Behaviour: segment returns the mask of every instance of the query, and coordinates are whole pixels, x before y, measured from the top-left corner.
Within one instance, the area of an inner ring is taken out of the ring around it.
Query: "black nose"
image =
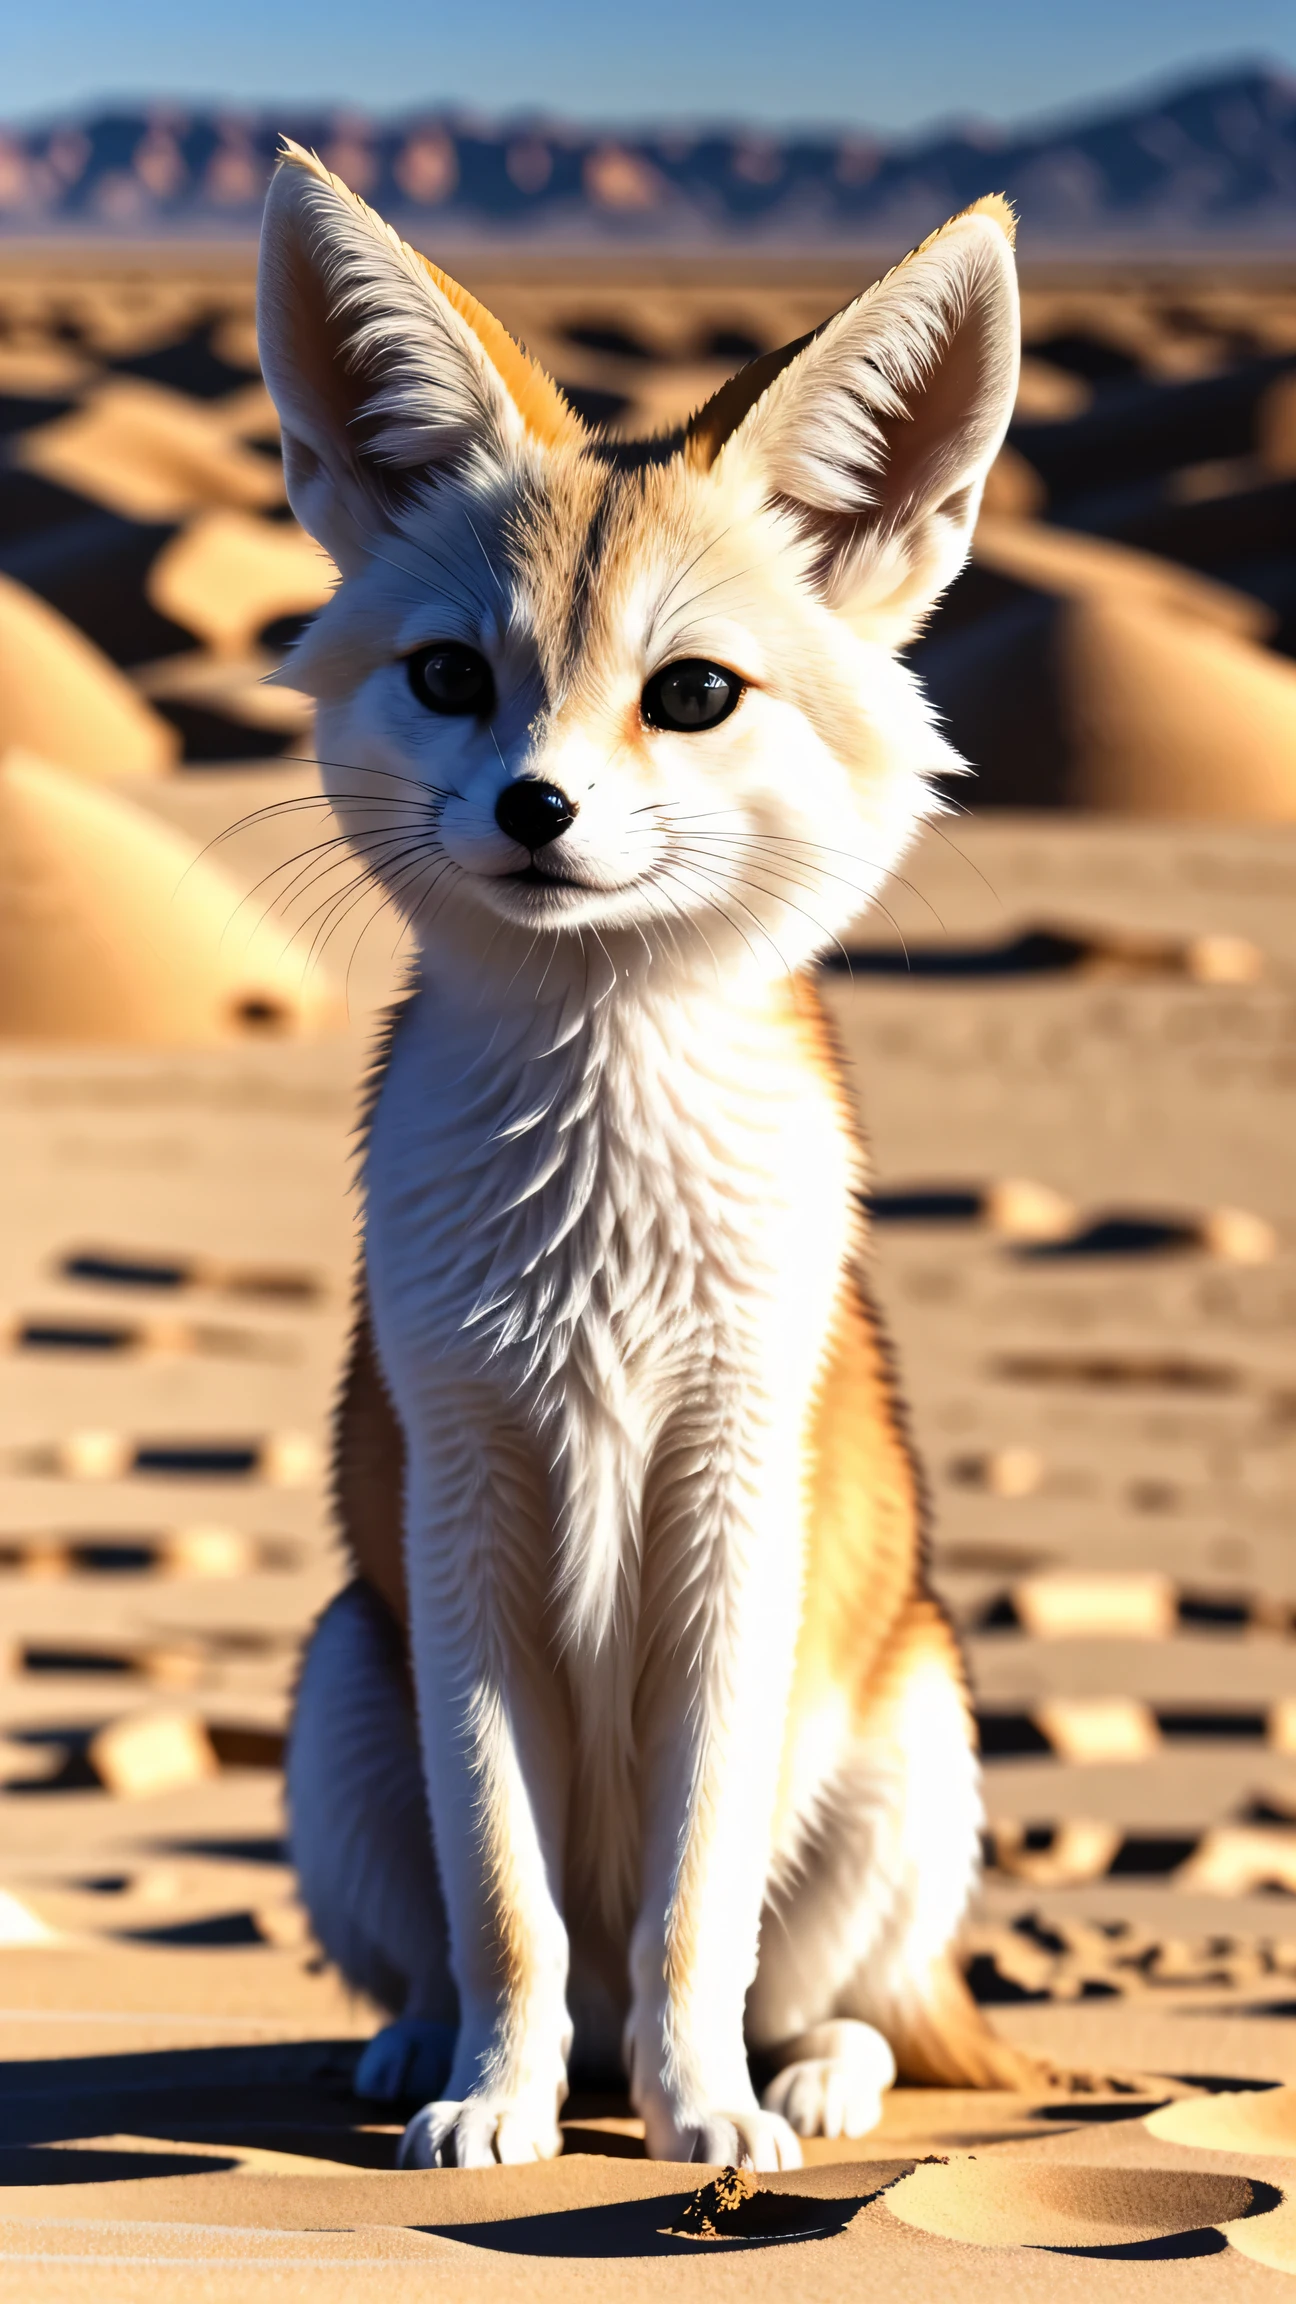
[[[575,819],[576,809],[561,790],[552,784],[522,777],[506,786],[497,799],[495,810],[496,821],[507,836],[534,853],[559,838]]]

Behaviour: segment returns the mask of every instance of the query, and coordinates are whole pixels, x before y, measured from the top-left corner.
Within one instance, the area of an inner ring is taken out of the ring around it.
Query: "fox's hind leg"
[[[814,1819],[776,1879],[763,1921],[760,1969],[748,2003],[748,2033],[760,2061],[776,2068],[762,2100],[804,2134],[863,2133],[879,2118],[881,2094],[892,2078],[976,2088],[1039,2088],[1051,2079],[1047,2069],[994,2035],[949,1956],[977,1871],[982,1814],[978,1770],[956,1642],[934,1602],[919,1596],[908,1606],[866,1688],[857,1695],[844,1750],[814,1804]]]
[[[1001,2038],[973,1999],[952,1949],[980,1868],[981,1781],[962,1659],[954,1633],[937,1605],[924,1594],[912,1602],[861,1718],[858,1758],[874,1788],[878,1830],[869,1897],[883,1923],[837,1997],[836,2014],[869,2021],[890,2043],[900,2079],[913,2084],[1031,2092],[1139,2087],[1138,2080],[1063,2070]]]
[[[439,2095],[450,2067],[458,2021],[457,1999],[448,1964],[447,1933],[425,1796],[412,1697],[400,1631],[385,1604],[360,1580],[340,1593],[318,1620],[304,1660],[286,1763],[291,1852],[316,1937],[350,1984],[399,2016],[368,2044],[356,2073],[357,2093],[390,2101]]]

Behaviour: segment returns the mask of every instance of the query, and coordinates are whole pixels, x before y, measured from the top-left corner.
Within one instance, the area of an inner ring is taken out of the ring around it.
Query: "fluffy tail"
[[[1006,2042],[993,2030],[951,1957],[932,1968],[924,1991],[889,2011],[882,2024],[896,2059],[899,2080],[913,2084],[968,2089],[991,2089],[1033,2094],[1048,2091],[1069,2094],[1147,2094],[1161,2097],[1182,2092],[1167,2079],[1128,2071],[1080,2070],[1062,2067]]]

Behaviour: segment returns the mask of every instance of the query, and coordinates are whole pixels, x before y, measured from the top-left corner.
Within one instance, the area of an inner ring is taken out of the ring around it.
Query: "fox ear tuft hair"
[[[263,373],[282,422],[286,483],[292,510],[347,574],[365,563],[368,538],[387,524],[411,485],[433,482],[453,470],[506,466],[532,446],[580,440],[583,429],[557,387],[474,298],[407,245],[315,157],[287,140],[265,206],[258,281],[258,327]]]
[[[795,516],[811,547],[813,579],[827,602],[860,627],[897,646],[910,637],[965,559],[985,479],[1012,416],[1019,366],[1019,317],[1012,247],[1015,220],[1006,200],[992,195],[942,227],[875,286],[800,341],[756,361],[732,379],[691,422],[687,452],[704,469],[733,458],[753,458],[771,500]]]

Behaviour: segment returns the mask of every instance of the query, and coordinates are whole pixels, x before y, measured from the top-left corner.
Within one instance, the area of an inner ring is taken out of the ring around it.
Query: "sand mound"
[[[123,799],[26,755],[10,752],[0,765],[0,1037],[106,1044],[198,1045],[227,1043],[247,1034],[310,1035],[338,1021],[335,995],[282,925],[262,920],[258,903],[240,908],[239,892],[188,840]]]
[[[1242,592],[1156,556],[1107,539],[1027,521],[983,514],[975,533],[974,565],[1007,575],[1037,591],[1073,601],[1119,599],[1195,623],[1205,623],[1246,639],[1263,640],[1273,620],[1262,604]]]
[[[1243,2175],[1047,2164],[1036,2162],[995,2163],[970,2157],[919,2166],[884,2195],[889,2210],[901,2221],[935,2236],[982,2246],[1075,2249],[1109,2248],[1194,2231],[1247,2215],[1257,2200],[1253,2187]]]
[[[1080,804],[1120,812],[1277,821],[1296,819],[1296,669],[1221,631],[1187,627],[1130,601],[1091,601],[1072,610],[1062,649],[1077,751],[1073,787]]]
[[[1270,2155],[1290,2161],[1296,2160],[1296,2087],[1288,2086],[1262,2091],[1224,2092],[1167,2105],[1147,2117],[1146,2126],[1162,2141],[1210,2151]],[[1268,2215],[1228,2226],[1228,2238],[1234,2249],[1253,2260],[1287,2273],[1296,2272],[1296,2201],[1287,2198]]]
[[[180,748],[174,731],[154,713],[102,653],[54,608],[12,580],[0,575],[0,753],[12,746],[27,747],[88,775],[163,771],[174,762]]]
[[[1148,2116],[1146,2124],[1152,2133],[1165,2141],[1217,2152],[1273,2154],[1296,2160],[1296,2085],[1259,2091],[1227,2092],[1186,2099],[1163,2107]]]
[[[335,580],[332,565],[321,551],[296,525],[280,525],[231,510],[211,512],[198,518],[164,548],[148,574],[147,589],[150,602],[162,614],[196,634],[217,655],[247,655],[260,631],[275,618],[315,611],[328,600]]]
[[[1265,612],[1205,580],[1114,546],[1015,523],[988,523],[979,540],[965,622],[919,652],[919,667],[960,751],[978,770],[977,803],[1075,806],[1102,812],[1270,822],[1296,820],[1296,670],[1247,636]]]
[[[987,476],[982,501],[982,518],[992,520],[1004,518],[1016,521],[1032,521],[1045,510],[1047,499],[1045,486],[1032,466],[1010,445],[1005,442]]]
[[[170,708],[189,707],[220,715],[249,729],[266,732],[259,755],[275,750],[275,739],[304,734],[310,726],[314,701],[300,691],[278,684],[268,685],[269,676],[278,669],[277,659],[262,648],[248,654],[228,656],[202,650],[160,660],[136,676],[142,692]]]
[[[1269,2267],[1289,2274],[1296,2271],[1296,2200],[1285,2198],[1272,2212],[1252,2221],[1227,2225],[1227,2237],[1232,2248],[1240,2254]]]
[[[1296,373],[1279,379],[1265,395],[1260,408],[1257,428],[1260,459],[1270,472],[1283,477],[1296,474]]]
[[[220,409],[141,378],[115,378],[97,386],[74,412],[26,433],[18,445],[18,459],[25,468],[135,521],[176,520],[207,505],[268,508],[284,501],[283,475],[277,463],[243,444]]]

